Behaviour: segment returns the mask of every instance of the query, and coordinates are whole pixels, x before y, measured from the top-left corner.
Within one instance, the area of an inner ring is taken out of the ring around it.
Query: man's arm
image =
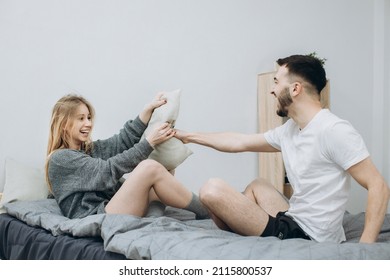
[[[368,199],[365,216],[365,225],[360,241],[362,243],[372,243],[376,241],[383,223],[385,215],[387,211],[388,203],[390,196],[390,191],[388,186],[370,158],[366,158],[366,159],[349,168],[348,171],[355,180],[362,186],[368,190]]]
[[[219,151],[224,152],[236,153],[237,152],[280,152],[268,143],[265,138],[263,134],[246,134],[230,132],[210,133],[193,133],[185,132],[180,130],[176,130],[175,137],[182,141],[184,143],[193,143],[210,147]]]

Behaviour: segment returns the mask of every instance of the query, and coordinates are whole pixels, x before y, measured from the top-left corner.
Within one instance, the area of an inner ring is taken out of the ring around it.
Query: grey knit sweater
[[[82,151],[67,149],[61,149],[54,152],[50,157],[48,169],[48,175],[52,186],[53,194],[61,210],[66,217],[73,218],[81,218],[90,215],[100,213],[104,213],[104,207],[116,192],[120,186],[120,179],[123,175],[132,171],[139,163],[147,158],[153,150],[149,143],[144,139],[140,141],[142,135],[146,127],[138,117],[133,121],[128,121],[118,134],[108,139],[95,141],[90,155]]]

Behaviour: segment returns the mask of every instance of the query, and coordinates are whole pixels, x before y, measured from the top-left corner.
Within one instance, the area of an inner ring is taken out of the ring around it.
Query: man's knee
[[[258,178],[254,180],[245,188],[244,195],[253,200],[257,203],[260,204],[265,201],[275,201],[276,198],[279,202],[279,199],[281,196],[286,203],[288,208],[288,199],[279,191],[267,180],[262,178]],[[282,206],[285,207],[285,205]]]
[[[266,179],[260,178],[256,178],[247,186],[245,191],[252,191],[258,189],[256,190],[262,189],[266,189],[273,188],[272,184],[268,181]]]

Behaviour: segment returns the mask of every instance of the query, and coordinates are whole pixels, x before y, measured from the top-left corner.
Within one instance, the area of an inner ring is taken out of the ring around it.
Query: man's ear
[[[302,92],[303,88],[302,84],[299,82],[294,82],[292,85],[292,89],[290,94],[291,94],[292,97],[296,97],[298,95]]]

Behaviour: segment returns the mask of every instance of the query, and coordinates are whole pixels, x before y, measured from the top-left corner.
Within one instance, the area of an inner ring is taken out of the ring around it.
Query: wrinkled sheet
[[[358,241],[364,225],[364,213],[353,214],[345,213],[344,220],[344,225],[347,241],[341,244],[331,243],[320,243],[313,241],[300,239],[280,240],[275,237],[245,237],[229,232],[219,230],[211,220],[194,220],[193,214],[187,211],[168,207],[164,216],[156,218],[143,218],[127,215],[99,214],[80,219],[69,219],[63,216],[54,199],[47,199],[35,201],[22,201],[10,203],[5,206],[8,214],[17,218],[32,226],[41,227],[51,232],[53,236],[68,235],[76,237],[85,237],[98,236],[102,238],[104,243],[104,250],[121,254],[130,259],[219,259],[223,260],[230,259],[298,259],[302,260],[311,259],[390,259],[390,214],[387,214],[377,244],[359,244]]]

